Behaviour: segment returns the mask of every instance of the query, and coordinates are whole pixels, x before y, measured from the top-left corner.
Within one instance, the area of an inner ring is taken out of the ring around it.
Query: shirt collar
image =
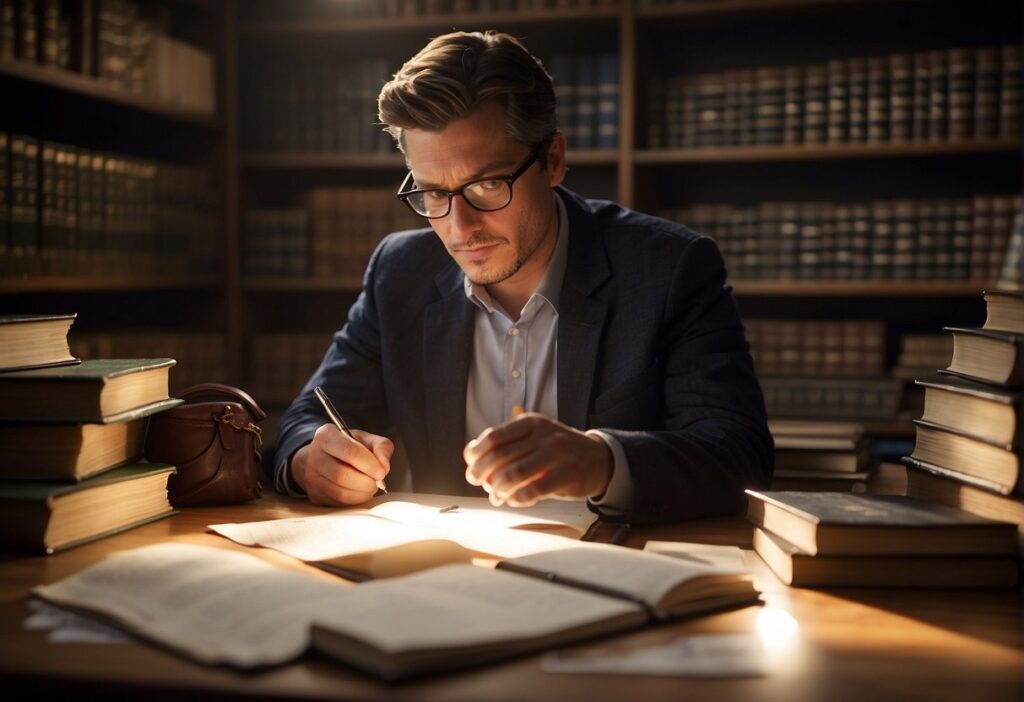
[[[552,191],[558,218],[558,227],[556,245],[546,271],[537,289],[531,297],[539,296],[548,302],[557,313],[558,306],[567,263],[569,228],[567,209],[559,196]],[[463,274],[464,290],[468,299],[489,312],[495,311],[494,302],[484,286],[476,285]],[[529,300],[527,306],[531,305]]]

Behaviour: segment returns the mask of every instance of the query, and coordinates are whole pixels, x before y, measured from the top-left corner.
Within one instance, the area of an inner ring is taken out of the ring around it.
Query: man
[[[363,290],[316,373],[282,419],[275,473],[277,489],[323,504],[359,504],[371,498],[385,475],[390,488],[449,494],[488,494],[493,505],[528,506],[544,498],[583,499],[605,519],[654,524],[741,510],[744,487],[766,487],[771,476],[772,444],[766,425],[763,400],[719,253],[713,242],[681,226],[633,212],[613,203],[585,200],[560,186],[566,173],[565,139],[556,129],[554,89],[544,68],[512,36],[490,33],[453,33],[433,40],[383,87],[378,102],[380,117],[404,153],[410,170],[398,196],[432,227],[389,235],[376,250],[365,274]],[[312,390],[321,385],[354,429],[352,439],[329,423]],[[392,437],[403,447],[407,460],[396,456]]]

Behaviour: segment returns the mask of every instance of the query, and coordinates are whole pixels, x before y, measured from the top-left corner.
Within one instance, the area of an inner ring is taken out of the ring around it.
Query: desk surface
[[[393,685],[383,684],[326,659],[308,656],[296,663],[253,674],[200,666],[152,646],[139,644],[50,644],[44,633],[23,631],[22,624],[28,613],[25,596],[33,585],[58,580],[117,550],[173,540],[245,550],[284,567],[305,570],[319,577],[334,577],[264,549],[245,549],[204,530],[207,524],[277,518],[326,512],[303,501],[272,495],[250,505],[186,510],[176,516],[48,558],[0,554],[0,676],[6,696],[12,685],[41,692],[47,700],[84,690],[114,697],[179,698],[183,691],[207,697],[370,700],[641,700],[908,700],[975,700],[1019,702],[1024,694],[1024,619],[1018,590],[803,590],[784,587],[749,553],[749,561],[756,566],[765,605],[687,620],[588,645],[593,646],[650,644],[693,633],[755,632],[766,611],[784,610],[798,623],[796,635],[781,640],[773,654],[779,663],[766,678],[722,680],[553,674],[541,672],[537,655],[462,673]],[[750,546],[750,527],[741,518],[708,520],[633,532],[628,545],[641,547],[648,538]]]

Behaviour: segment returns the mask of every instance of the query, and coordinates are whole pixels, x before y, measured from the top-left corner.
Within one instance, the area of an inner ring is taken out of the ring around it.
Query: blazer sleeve
[[[388,425],[381,360],[381,339],[378,313],[373,283],[384,247],[383,243],[374,253],[364,277],[363,289],[349,312],[346,324],[336,333],[320,365],[282,417],[273,467],[272,484],[281,492],[301,496],[301,491],[288,479],[288,468],[292,455],[301,447],[311,442],[316,430],[329,420],[313,390],[316,386],[321,386],[351,427],[382,434]]]
[[[603,513],[600,506],[592,507],[606,518],[638,524],[653,524],[742,512],[746,503],[744,488],[765,488],[770,484],[774,460],[773,441],[768,430],[763,395],[755,374],[745,335],[719,252],[712,239],[697,237],[687,245],[673,271],[668,288],[659,349],[663,426],[655,430],[626,431],[596,426],[619,440],[627,456],[633,485],[633,502],[631,511]]]

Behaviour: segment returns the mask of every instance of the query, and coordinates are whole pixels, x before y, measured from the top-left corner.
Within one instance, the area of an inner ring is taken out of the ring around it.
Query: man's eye
[[[447,194],[441,191],[426,191],[423,195],[425,201],[432,203],[438,203],[447,199]]]
[[[485,190],[494,190],[499,188],[503,185],[503,181],[499,180],[487,180],[483,181],[479,181],[478,184],[479,187]]]

